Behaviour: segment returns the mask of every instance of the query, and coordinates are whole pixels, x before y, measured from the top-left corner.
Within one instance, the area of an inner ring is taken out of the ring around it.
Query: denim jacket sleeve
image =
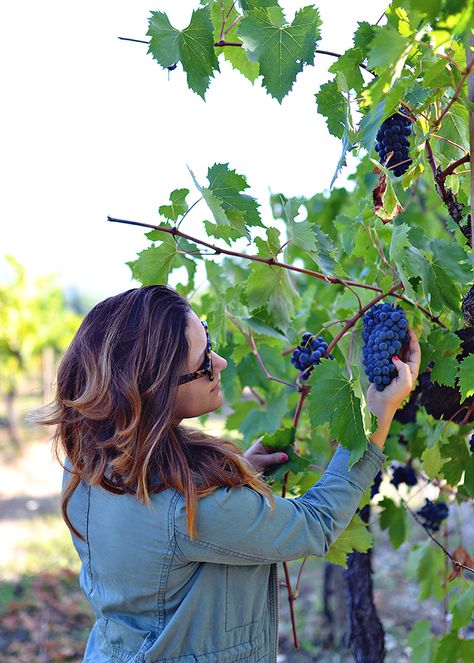
[[[324,556],[331,545],[349,524],[365,491],[381,468],[386,457],[373,442],[369,440],[367,449],[359,461],[349,470],[348,465],[350,452],[339,445],[321,479],[300,498],[284,498],[274,495],[275,505],[273,511],[264,496],[249,487],[229,488],[223,487],[198,500],[196,519],[197,533],[192,541],[187,533],[185,503],[183,496],[176,504],[175,517],[176,544],[183,560],[246,565],[292,560],[307,556]]]

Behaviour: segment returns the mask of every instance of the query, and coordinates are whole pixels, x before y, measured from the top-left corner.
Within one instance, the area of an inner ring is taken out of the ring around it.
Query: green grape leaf
[[[265,405],[260,406],[256,406],[255,402],[250,403],[250,407],[247,414],[240,424],[239,429],[243,436],[245,441],[247,442],[264,433],[273,432],[279,428],[282,417],[287,413],[288,405],[288,394],[283,391],[280,395],[272,397]]]
[[[373,539],[372,535],[359,515],[355,514],[347,527],[331,545],[325,559],[334,564],[338,564],[347,569],[347,554],[355,550],[361,552],[366,552],[373,546]]]
[[[423,463],[423,468],[429,478],[434,479],[439,476],[442,466],[447,463],[448,459],[442,457],[438,442],[436,443],[432,447],[425,449],[421,456],[421,459]]]
[[[231,246],[233,241],[240,239],[242,235],[241,231],[226,225],[215,224],[209,221],[204,221],[204,225],[206,230],[207,235],[213,237],[224,240],[227,245]]]
[[[406,521],[406,511],[403,505],[398,506],[390,499],[385,496],[379,504],[382,509],[380,516],[380,525],[383,530],[388,529],[389,537],[394,548],[398,549],[405,540],[406,536],[406,530],[407,526]]]
[[[391,259],[395,262],[398,273],[404,285],[407,296],[411,299],[416,299],[416,293],[414,287],[418,288],[417,282],[421,277],[426,284],[428,267],[426,260],[420,250],[411,244],[408,234],[410,230],[409,226],[405,223],[394,226],[390,247],[390,253]]]
[[[254,241],[258,248],[258,255],[263,258],[274,258],[277,254],[281,245],[280,240],[280,234],[277,228],[273,227],[268,227],[266,233],[266,240],[260,237],[256,237]]]
[[[284,334],[265,323],[261,320],[256,317],[242,317],[242,321],[246,323],[258,334],[288,342],[288,338]]]
[[[464,494],[466,494],[472,498],[474,498],[474,456],[471,452],[467,461],[465,465],[465,471],[464,482],[460,489]]]
[[[191,170],[189,169],[196,186],[203,196],[211,211],[218,225],[228,226],[244,235],[250,240],[250,235],[246,225],[263,227],[258,209],[259,203],[252,197],[241,192],[249,187],[244,176],[240,175],[234,170],[229,170],[228,165],[216,163],[208,169],[209,188],[205,188],[200,186]]]
[[[460,362],[459,375],[459,386],[461,393],[461,402],[474,394],[474,355],[469,355]]]
[[[342,139],[347,122],[348,110],[348,101],[341,92],[336,80],[334,80],[321,85],[319,92],[315,94],[318,113],[325,117],[329,133],[338,138]],[[377,127],[375,132],[379,129]]]
[[[148,51],[162,67],[168,67],[180,61],[187,76],[188,87],[204,99],[205,95],[215,71],[220,71],[214,48],[213,27],[208,6],[193,11],[190,23],[184,30],[178,30],[172,27],[165,13],[158,11],[151,12],[147,34],[150,38]]]
[[[374,26],[366,21],[361,21],[363,22],[358,22],[358,27],[354,35],[353,42],[355,47],[359,49],[362,53],[363,57],[366,58],[368,54],[370,44],[373,38],[375,33]]]
[[[159,207],[159,214],[172,221],[177,221],[179,217],[183,215],[188,210],[188,206],[185,199],[189,193],[189,190],[185,188],[176,189],[170,193],[170,197],[171,205],[163,205]]]
[[[468,466],[470,455],[463,438],[457,445],[450,441],[450,445],[444,445],[440,448],[444,456],[449,456],[449,462],[443,466],[442,474],[443,476],[451,486],[456,486],[459,482],[464,472]]]
[[[431,241],[429,247],[440,268],[446,273],[447,277],[462,284],[471,281],[473,277],[471,259],[465,248],[455,242],[438,239]]]
[[[381,99],[378,103],[373,103],[362,119],[359,126],[358,133],[358,137],[362,146],[370,153],[374,146],[376,138],[376,135],[384,118],[385,112],[385,99]]]
[[[266,433],[260,441],[263,446],[275,451],[284,451],[288,456],[288,461],[282,464],[277,464],[266,469],[264,474],[273,481],[283,481],[286,473],[290,471],[296,474],[304,472],[308,467],[311,459],[298,455],[293,448],[294,438],[294,430],[290,427],[285,427],[279,429],[272,434]]]
[[[335,360],[326,359],[315,368],[310,379],[312,388],[309,398],[309,411],[311,422],[313,428],[329,421],[331,435],[351,451],[350,464],[353,465],[363,454],[368,444],[362,417],[360,401],[354,391],[352,384],[341,371]]]
[[[349,49],[334,62],[329,68],[329,72],[337,74],[342,73],[344,77],[347,87],[346,91],[353,89],[358,92],[364,86],[364,80],[359,65],[364,61],[364,54],[361,48],[355,47]]]
[[[237,28],[237,34],[244,44],[245,49],[251,53],[253,59],[259,62],[264,85],[268,92],[281,103],[282,100],[291,89],[298,73],[302,71],[304,64],[314,64],[314,53],[321,23],[318,10],[314,7],[308,6],[297,11],[292,24],[286,24],[281,8],[277,7],[254,9],[246,12],[245,17],[239,21]]]
[[[415,623],[408,636],[407,641],[412,650],[412,663],[432,663],[432,640],[431,625],[429,621],[425,620],[421,620]]]
[[[294,429],[290,427],[283,427],[272,433],[266,433],[260,441],[262,445],[276,451],[281,450],[285,451],[294,444]]]
[[[441,600],[444,594],[442,584],[444,581],[444,554],[437,546],[433,546],[429,539],[422,543],[414,545],[408,555],[407,570],[408,576],[417,580],[419,585],[419,600],[425,600],[432,594],[437,600]]]
[[[216,163],[208,169],[208,174],[209,188],[212,192],[221,202],[223,208],[232,225],[233,216],[235,212],[243,214],[242,218],[245,224],[252,226],[258,226],[263,227],[258,209],[259,205],[255,198],[241,192],[249,187],[245,177],[239,174],[234,170],[230,170],[227,164]]]
[[[445,329],[438,328],[431,333],[428,338],[429,346],[429,351],[435,358],[434,365],[431,370],[430,377],[431,381],[440,384],[455,387],[455,380],[457,376],[459,366],[456,357],[461,348],[461,340],[457,335]]]
[[[336,251],[333,243],[329,236],[323,231],[319,225],[305,221],[296,222],[295,219],[303,202],[302,198],[290,198],[285,203],[281,197],[284,215],[287,225],[288,239],[292,241],[295,245],[305,250],[320,267],[326,275],[331,275],[335,273],[336,269]]]
[[[171,266],[176,255],[176,243],[171,235],[164,233],[160,233],[160,237],[161,243],[155,247],[150,247],[140,252],[137,259],[126,263],[130,268],[132,272],[133,278],[145,285],[158,284],[166,284],[171,270]]]
[[[288,329],[296,305],[300,298],[299,294],[292,282],[287,270],[279,267],[274,267],[253,261],[249,268],[250,275],[247,281],[247,299],[249,308],[252,312],[261,309],[265,305],[271,320],[276,326],[284,332]]]
[[[220,51],[225,59],[237,70],[253,83],[257,78],[259,74],[259,63],[250,61],[247,53],[244,48],[234,47],[222,47]],[[237,19],[239,15],[235,8],[235,2],[232,0],[224,0],[224,5],[222,9],[222,2],[213,2],[212,9],[212,18],[214,26],[214,40],[216,43],[220,40],[220,36],[222,24],[222,10],[226,18],[225,23],[225,30],[227,31]],[[235,26],[230,29],[225,36],[226,42],[239,43],[237,32],[238,20]]]
[[[449,110],[442,120],[440,129],[436,133],[442,136],[453,143],[442,140],[435,141],[434,152],[435,159],[441,155],[449,161],[458,159],[460,155],[458,145],[469,151],[469,123],[468,110],[463,103],[455,102]]]
[[[474,611],[474,585],[471,585],[456,601],[452,609],[453,617],[451,625],[452,629],[458,629],[468,625],[471,621],[472,615]]]
[[[224,298],[217,298],[217,302],[213,297],[209,297],[209,304],[207,307],[206,319],[208,323],[213,346],[214,351],[215,350],[219,349],[224,339],[225,335],[226,320],[225,316],[226,308]]]
[[[396,62],[401,58],[407,46],[407,40],[396,30],[388,24],[382,27],[373,26],[373,36],[369,45],[368,62],[368,66],[372,69],[376,69],[388,66],[393,67]]]

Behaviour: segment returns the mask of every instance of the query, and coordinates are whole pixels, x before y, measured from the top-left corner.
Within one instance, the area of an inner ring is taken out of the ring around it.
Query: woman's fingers
[[[408,355],[406,362],[411,372],[413,383],[414,384],[418,377],[421,360],[421,350],[419,342],[413,330],[408,327],[408,332],[410,336],[410,342],[409,346]]]

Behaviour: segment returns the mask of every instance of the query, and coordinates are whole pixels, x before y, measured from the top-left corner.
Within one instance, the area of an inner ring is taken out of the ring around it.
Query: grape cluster
[[[469,444],[470,450],[474,455],[474,433],[470,435]]]
[[[393,473],[392,478],[390,482],[396,487],[398,487],[400,483],[404,483],[410,486],[415,486],[417,482],[416,474],[412,467],[406,465],[404,466],[399,466],[393,469]]]
[[[380,485],[382,481],[382,473],[379,469],[379,471],[375,477],[373,483],[371,487],[371,498],[373,498],[379,491]]]
[[[362,337],[364,342],[363,353],[363,363],[370,382],[374,383],[378,391],[383,391],[397,374],[397,371],[391,360],[401,349],[403,344],[409,342],[410,336],[407,330],[408,323],[404,313],[400,306],[394,307],[388,303],[373,305],[363,316],[363,328]]]
[[[299,345],[293,352],[291,358],[291,363],[301,372],[300,376],[302,380],[308,379],[314,366],[320,363],[326,352],[328,345],[322,336],[316,338],[310,332],[305,332]],[[332,359],[334,358],[331,353],[327,356]]]
[[[434,532],[439,531],[441,521],[447,517],[449,512],[449,508],[447,504],[443,502],[434,503],[425,497],[425,505],[416,513],[424,519],[424,526]]]
[[[376,137],[378,142],[376,143],[375,148],[382,164],[390,153],[393,152],[385,166],[389,168],[393,168],[393,173],[397,178],[407,171],[412,161],[409,157],[409,137],[411,133],[411,121],[401,108],[397,113],[393,114],[382,123]]]

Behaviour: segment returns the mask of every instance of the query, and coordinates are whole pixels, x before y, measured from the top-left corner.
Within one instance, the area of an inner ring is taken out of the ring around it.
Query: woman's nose
[[[223,357],[218,354],[214,352],[213,353],[213,363],[214,367],[221,371],[225,369],[227,367],[228,363]]]

